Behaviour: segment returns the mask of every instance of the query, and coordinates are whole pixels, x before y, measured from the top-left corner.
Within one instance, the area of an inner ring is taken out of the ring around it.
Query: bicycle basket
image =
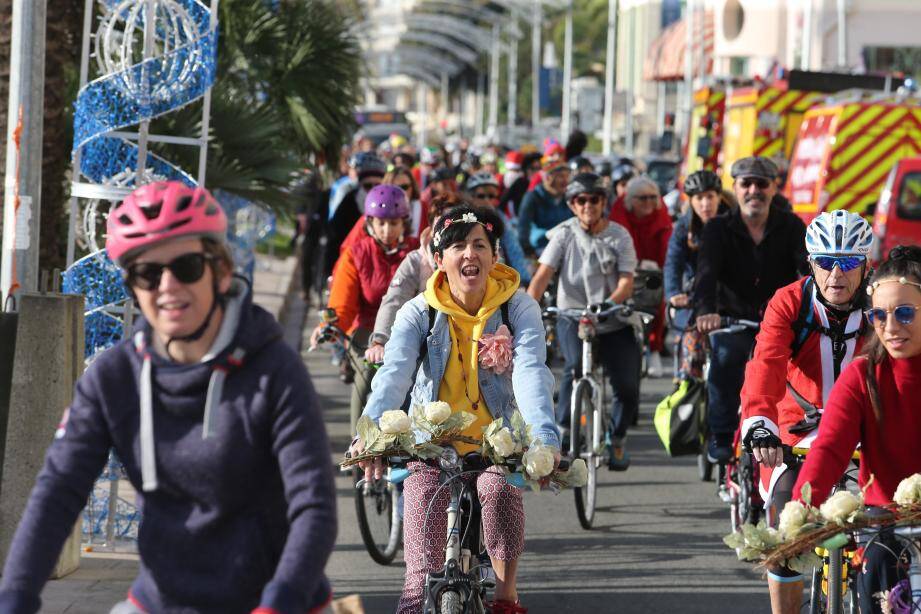
[[[671,456],[692,455],[699,453],[704,440],[706,407],[706,383],[702,380],[693,378],[681,380],[672,394],[661,401],[657,407],[654,418],[654,425],[667,453]]]

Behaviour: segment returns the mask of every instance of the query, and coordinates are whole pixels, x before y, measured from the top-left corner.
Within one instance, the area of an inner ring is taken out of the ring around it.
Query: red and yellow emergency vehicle
[[[686,178],[689,174],[702,170],[716,171],[719,165],[719,155],[722,146],[723,124],[726,101],[726,92],[722,86],[715,86],[702,88],[694,92],[694,102],[688,139],[686,160],[682,176]]]
[[[786,193],[795,211],[806,223],[823,211],[845,209],[868,216],[872,214],[889,172],[898,160],[921,153],[921,100],[886,96],[857,89],[838,96],[836,101],[830,101],[807,111],[800,127],[797,143],[790,162]]]

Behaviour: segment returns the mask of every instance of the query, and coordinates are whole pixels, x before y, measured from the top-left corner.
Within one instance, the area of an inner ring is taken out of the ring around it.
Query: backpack
[[[654,426],[669,456],[696,455],[702,448],[706,431],[706,407],[707,403],[706,382],[696,378],[688,378],[680,381],[673,392],[659,403],[654,414]]]

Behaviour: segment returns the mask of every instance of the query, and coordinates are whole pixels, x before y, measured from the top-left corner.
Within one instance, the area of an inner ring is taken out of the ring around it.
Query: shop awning
[[[650,46],[645,59],[644,68],[644,79],[654,81],[672,81],[683,80],[685,75],[685,51],[687,39],[686,19],[681,19],[670,25],[656,38]],[[714,23],[713,12],[708,10],[704,15],[703,32],[694,32],[692,51],[694,62],[694,75],[699,74],[699,64],[702,44],[704,49],[706,60],[706,74],[711,74],[713,67],[714,35]],[[695,19],[695,30],[699,29],[701,20]]]

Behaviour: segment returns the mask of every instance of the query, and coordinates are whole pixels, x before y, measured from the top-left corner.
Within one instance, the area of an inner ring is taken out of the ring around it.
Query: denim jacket
[[[479,369],[479,385],[483,400],[494,418],[501,416],[508,420],[515,409],[519,409],[526,423],[531,426],[532,436],[546,445],[560,448],[560,433],[555,423],[552,396],[554,378],[546,364],[545,334],[538,303],[520,289],[508,301],[508,318],[514,333],[513,348],[513,369],[500,375],[486,369]],[[410,389],[412,406],[437,401],[441,381],[451,354],[451,341],[447,315],[438,311],[430,337],[428,305],[423,295],[418,295],[399,310],[389,339],[385,346],[384,363],[372,381],[372,390],[363,413],[377,421],[385,410],[401,408]],[[487,322],[484,333],[494,333],[502,323],[501,309],[496,311]],[[413,381],[422,343],[427,338],[428,351]]]

